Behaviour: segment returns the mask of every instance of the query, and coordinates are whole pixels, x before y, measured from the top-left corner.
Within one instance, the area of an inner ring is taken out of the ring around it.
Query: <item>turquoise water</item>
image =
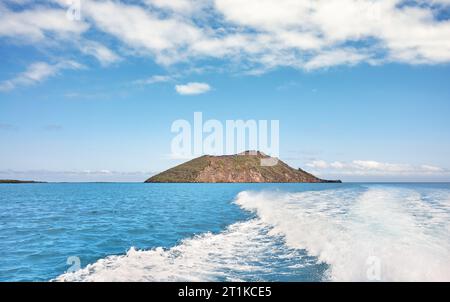
[[[450,280],[450,184],[124,184],[81,183],[77,184],[0,184],[0,248],[3,252],[0,262],[0,281],[127,281],[319,281],[338,280],[375,281],[379,280],[406,281]]]

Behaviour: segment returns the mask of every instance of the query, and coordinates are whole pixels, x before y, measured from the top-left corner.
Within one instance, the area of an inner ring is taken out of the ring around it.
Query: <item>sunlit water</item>
[[[17,185],[1,184],[0,189],[0,249],[3,253],[0,259],[0,281],[186,281],[404,281],[450,281],[450,184],[23,184]]]

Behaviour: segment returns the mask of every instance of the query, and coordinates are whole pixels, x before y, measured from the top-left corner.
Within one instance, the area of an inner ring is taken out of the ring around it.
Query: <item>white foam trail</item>
[[[131,248],[126,255],[106,257],[78,271],[61,275],[54,281],[240,281],[277,279],[276,271],[292,280],[299,277],[297,269],[304,270],[301,280],[318,280],[325,279],[343,281],[450,281],[450,191],[442,189],[410,189],[371,185],[368,189],[343,189],[294,193],[266,192],[240,192],[235,200],[243,209],[257,212],[258,218],[230,225],[224,232],[217,234],[208,233],[184,240],[178,245],[168,250],[160,248],[144,251]],[[324,277],[316,262],[327,263],[330,268]],[[317,275],[312,275],[304,268],[313,268]],[[304,249],[315,258],[304,256]]]
[[[450,257],[449,206],[448,191],[442,190],[440,197],[427,195],[414,190],[374,186],[362,193],[355,190],[343,190],[313,191],[298,193],[241,192],[235,202],[245,209],[256,212],[262,221],[273,227],[270,233],[284,235],[288,247],[305,250],[331,266],[328,273],[330,280],[349,281],[450,281]],[[426,202],[421,198],[434,200],[434,202]]]
[[[126,255],[118,256],[110,256],[73,273],[65,273],[53,281],[216,281],[221,280],[228,281],[259,280],[254,278],[259,275],[262,280],[265,274],[270,274],[277,259],[290,258],[301,260],[300,267],[306,266],[311,257],[302,258],[296,251],[293,252],[279,243],[280,239],[268,235],[269,228],[258,219],[254,219],[234,224],[228,227],[226,231],[218,234],[208,233],[188,239],[183,240],[179,245],[167,250],[161,248],[145,251],[131,248]],[[315,261],[311,261],[311,265],[315,265]]]

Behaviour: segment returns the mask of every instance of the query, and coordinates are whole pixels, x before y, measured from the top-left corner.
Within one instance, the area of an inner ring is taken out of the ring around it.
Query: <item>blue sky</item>
[[[305,9],[303,1],[263,1],[256,12],[253,1],[198,1],[176,0],[169,3],[157,0],[141,1],[81,1],[81,20],[68,19],[66,1],[45,1],[7,0],[0,7],[0,172],[0,178],[33,179],[55,181],[142,181],[152,174],[181,162],[170,157],[171,125],[174,120],[185,119],[192,121],[194,112],[203,112],[204,119],[280,120],[280,158],[295,167],[300,167],[324,177],[339,178],[348,181],[450,181],[450,85],[450,27],[447,1],[423,2],[381,1],[379,6],[356,6],[365,1],[342,1],[342,15],[333,16],[334,24],[326,17],[334,2],[327,5],[317,2],[314,15]],[[387,16],[381,21],[377,15]]]

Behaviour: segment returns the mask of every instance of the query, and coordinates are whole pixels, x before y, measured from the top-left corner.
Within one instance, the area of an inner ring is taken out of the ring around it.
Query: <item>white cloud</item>
[[[161,64],[168,64],[193,58],[198,59],[209,57],[244,60],[263,67],[262,71],[281,66],[289,66],[308,70],[340,65],[351,65],[363,62],[398,61],[416,64],[421,63],[437,63],[450,61],[450,21],[439,21],[434,18],[432,10],[428,6],[399,7],[400,0],[329,0],[309,1],[287,0],[216,0],[209,12],[210,15],[222,16],[222,27],[214,28],[207,22],[195,22],[198,18],[202,18],[204,14],[194,14],[189,18],[172,15],[160,17],[155,8],[148,10],[135,6],[108,1],[99,3],[91,1],[87,12],[99,28],[119,38],[126,44],[144,52],[150,52]],[[195,7],[198,12],[200,5],[207,6],[206,2],[178,0],[174,2],[149,0],[153,7],[178,11]],[[355,44],[353,48],[344,45],[349,42]]]
[[[159,8],[169,10],[181,14],[190,14],[201,9],[207,4],[207,0],[150,0],[146,0],[144,1],[147,5],[151,5]]]
[[[324,172],[327,173],[347,175],[425,175],[438,174],[436,175],[450,174],[450,170],[430,165],[421,165],[417,166],[408,164],[388,163],[369,160],[356,160],[349,162],[341,162],[337,161],[330,163],[323,160],[316,160],[305,164],[310,168],[315,169],[320,174]]]
[[[375,161],[367,160],[357,160],[353,161],[351,166],[359,170],[372,170],[390,172],[410,172],[414,170],[415,170],[415,168],[409,165],[405,164],[400,164],[384,163]]]
[[[165,75],[154,75],[150,77],[145,79],[136,80],[134,83],[137,84],[142,85],[160,83],[169,82],[173,80],[174,78],[173,76]]]
[[[322,169],[328,168],[329,166],[327,162],[323,160],[316,160],[309,163],[307,163],[307,166],[311,168],[315,168]]]
[[[157,62],[164,64],[169,64],[186,57],[184,49],[196,40],[201,38],[201,30],[189,22],[175,18],[162,18],[156,13],[138,6],[109,1],[97,2],[99,1],[86,1],[83,6],[83,13],[87,17],[102,31],[114,36],[122,41],[127,47],[132,49],[141,54],[150,54],[154,56]]]
[[[399,6],[404,1],[396,0],[383,0],[379,1],[365,0],[330,0],[308,1],[282,0],[216,0],[217,7],[230,22],[274,35],[293,36],[300,34],[309,34],[316,38],[317,42],[312,44],[320,51],[318,55],[313,54],[312,59],[307,61],[304,66],[312,65],[320,67],[352,63],[356,60],[330,60],[330,57],[321,55],[324,50],[335,52],[341,49],[346,42],[362,42],[372,39],[378,42],[370,48],[369,57],[362,46],[358,49],[366,60],[376,57],[378,51],[388,51],[386,60],[404,61],[410,63],[439,62],[446,62],[450,60],[450,21],[439,21],[434,18],[432,10],[425,6]]]
[[[345,164],[341,162],[337,161],[330,163],[330,167],[331,167],[335,169],[343,169],[345,166]]]
[[[41,6],[25,10],[17,11],[13,11],[1,6],[0,7],[0,37],[3,37],[14,40],[18,40],[22,43],[28,43],[34,45],[46,46],[50,48],[57,46],[63,46],[76,47],[83,53],[95,57],[103,65],[108,65],[119,60],[121,58],[107,47],[98,42],[81,38],[82,34],[88,31],[90,26],[87,22],[70,20],[67,16],[66,9],[52,8]],[[32,1],[13,1],[17,4],[28,4]]]
[[[118,55],[108,48],[100,43],[92,41],[85,41],[80,43],[80,50],[84,53],[95,57],[101,64],[105,66],[111,64],[120,60],[120,58]]]
[[[62,70],[67,69],[75,70],[84,68],[82,67],[84,66],[74,61],[62,61],[55,64],[49,64],[45,62],[36,62],[28,66],[26,70],[13,78],[0,83],[0,91],[6,91],[14,89],[19,86],[27,86],[35,84],[43,81],[57,74]]]
[[[343,65],[354,65],[363,61],[367,59],[369,56],[359,51],[352,49],[339,49],[337,50],[328,51],[321,53],[319,53],[310,60],[304,64],[304,68],[308,70],[318,69],[330,66]]]
[[[24,40],[31,43],[44,40],[44,39],[65,38],[72,38],[79,35],[84,32],[90,27],[86,22],[73,22],[66,17],[66,11],[62,9],[41,7],[19,11],[13,11],[0,6],[0,37],[5,37]]]
[[[183,85],[177,85],[176,84],[175,89],[179,94],[184,95],[196,95],[205,93],[211,90],[211,86],[206,83],[191,82]]]
[[[434,166],[428,165],[422,165],[421,168],[422,170],[430,172],[443,172],[446,171],[442,168]],[[449,2],[450,4],[450,1]]]
[[[145,0],[141,5],[136,2],[86,0],[82,1],[82,22],[72,22],[65,17],[67,2],[60,0],[53,0],[61,8],[29,5],[23,11],[14,11],[2,8],[0,22],[0,36],[31,41],[57,41],[62,38],[87,39],[84,35],[98,30],[99,37],[114,38],[121,44],[116,46],[128,55],[148,56],[164,66],[181,62],[195,63],[204,59],[217,59],[226,64],[232,64],[246,73],[257,74],[282,66],[287,66],[298,69],[311,70],[341,65],[352,65],[361,63],[378,64],[393,62],[412,64],[437,64],[450,62],[450,20],[437,18],[438,14],[448,8],[449,0],[421,1],[387,0],[226,0]],[[105,65],[117,61],[117,55],[102,42],[96,40],[79,48],[81,52],[92,55]]]

